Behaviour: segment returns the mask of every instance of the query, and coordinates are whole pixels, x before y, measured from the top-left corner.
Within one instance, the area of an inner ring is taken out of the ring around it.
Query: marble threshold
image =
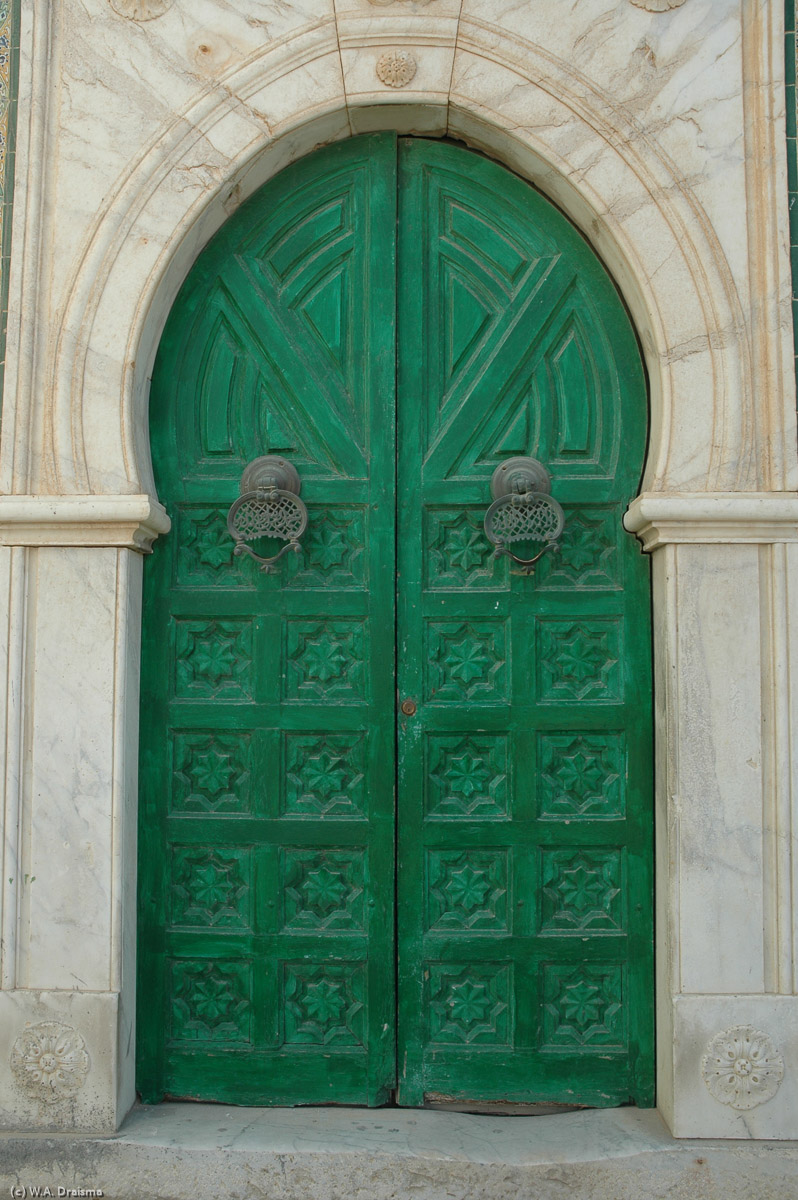
[[[789,1200],[798,1196],[798,1142],[679,1140],[672,1138],[657,1112],[633,1107],[538,1116],[486,1116],[415,1109],[303,1108],[247,1108],[197,1103],[166,1103],[151,1107],[137,1106],[116,1134],[10,1133],[0,1135],[0,1194],[27,1198],[36,1195],[99,1195],[125,1200],[152,1198],[197,1200],[217,1195],[244,1200],[267,1197],[282,1200],[392,1200],[411,1195],[414,1200],[533,1200],[565,1196],[595,1200],[643,1200],[647,1197],[694,1200]]]

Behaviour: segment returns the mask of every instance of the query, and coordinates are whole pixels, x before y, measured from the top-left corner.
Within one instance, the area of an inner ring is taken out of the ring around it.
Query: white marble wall
[[[0,710],[6,754],[0,1022],[0,1105],[5,1123],[112,1127],[132,1100],[136,759],[140,550],[169,526],[153,494],[147,435],[148,376],[168,308],[199,249],[243,199],[286,163],[327,141],[377,127],[458,138],[493,155],[533,181],[571,216],[611,269],[638,327],[650,377],[651,442],[641,499],[629,521],[654,555],[657,698],[658,1085],[661,1109],[679,1136],[798,1136],[794,884],[796,631],[789,604],[797,589],[798,488],[784,141],[782,0],[688,0],[662,12],[653,0],[576,0],[568,5],[489,0],[60,0],[23,0],[21,77],[7,364],[0,458],[0,580],[10,616],[0,635],[9,670]],[[774,1051],[744,1043],[767,1062],[753,1108],[717,1098],[704,1082],[706,1047],[719,1032],[748,1026],[769,1036]],[[61,1098],[44,1100],[25,1063],[55,1047],[66,1063]]]

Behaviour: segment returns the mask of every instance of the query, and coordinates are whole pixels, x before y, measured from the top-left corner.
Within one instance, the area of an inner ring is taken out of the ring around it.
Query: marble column
[[[625,522],[653,556],[656,739],[656,874],[658,1105],[675,1136],[790,1138],[798,1137],[798,1000],[795,983],[795,915],[792,885],[797,857],[796,766],[792,747],[798,743],[798,496],[786,493],[641,496],[631,506]]]

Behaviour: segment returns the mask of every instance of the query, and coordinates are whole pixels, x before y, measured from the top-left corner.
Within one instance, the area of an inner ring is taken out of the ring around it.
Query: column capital
[[[651,552],[666,544],[730,544],[753,543],[766,544],[798,541],[798,492],[721,492],[664,494],[648,492],[640,495],[632,501],[624,517],[624,528],[638,536],[645,551]]]
[[[11,546],[116,547],[148,553],[155,538],[169,530],[171,522],[163,506],[148,495],[107,495],[0,495],[0,545]]]

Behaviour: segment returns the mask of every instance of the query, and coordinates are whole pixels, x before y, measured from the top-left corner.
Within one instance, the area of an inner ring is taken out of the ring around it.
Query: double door
[[[582,237],[550,203],[507,170],[458,146],[379,133],[330,146],[290,166],[241,207],[200,255],[173,307],[159,350],[151,396],[152,447],[158,489],[174,523],[145,566],[141,755],[138,1054],[141,1096],[151,1102],[166,1095],[253,1104],[551,1101],[602,1105],[653,1100],[649,569],[620,522],[640,478],[646,431],[645,384],[635,336],[611,280]],[[543,461],[567,517],[561,545],[525,577],[494,552],[482,529],[494,467],[517,454]],[[297,467],[310,520],[299,552],[265,575],[249,556],[235,556],[225,520],[248,461],[277,453]]]

